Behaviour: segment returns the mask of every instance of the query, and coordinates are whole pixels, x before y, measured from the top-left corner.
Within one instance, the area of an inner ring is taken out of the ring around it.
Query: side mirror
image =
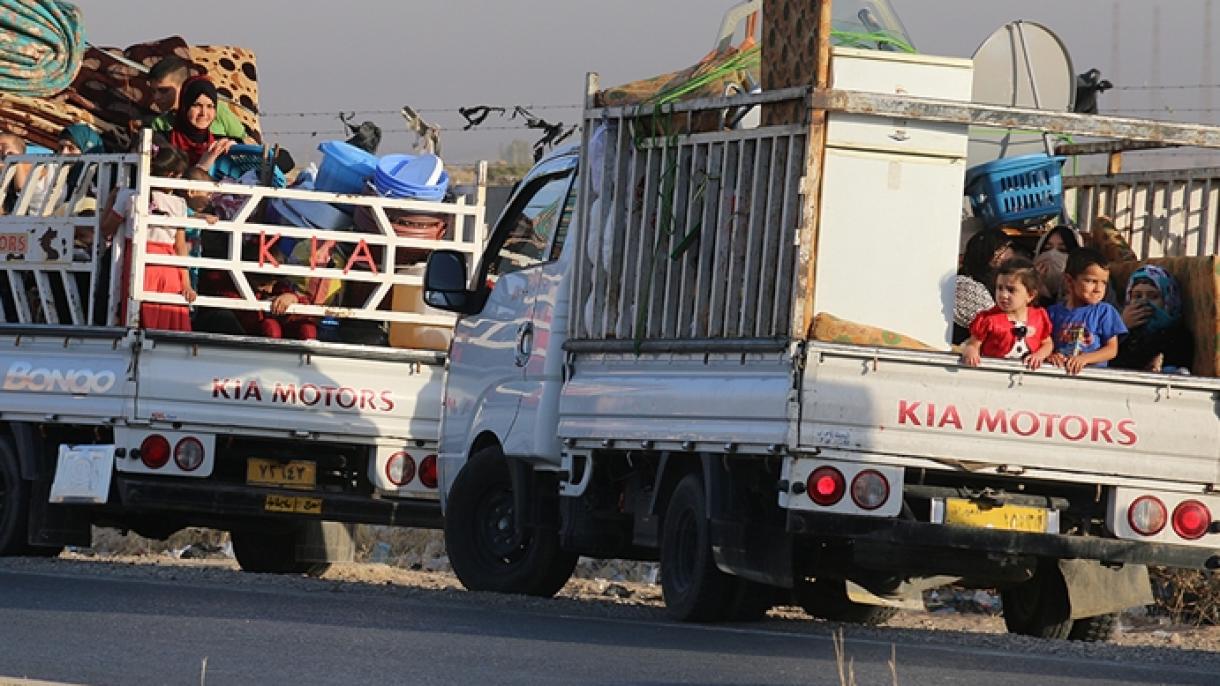
[[[468,314],[475,301],[474,293],[467,289],[467,273],[465,257],[462,253],[450,250],[435,250],[428,257],[424,280],[424,300],[428,306],[457,313]]]

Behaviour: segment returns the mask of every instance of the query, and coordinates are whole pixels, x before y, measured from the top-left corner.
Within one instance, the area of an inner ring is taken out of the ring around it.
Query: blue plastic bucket
[[[388,155],[380,160],[373,175],[373,187],[380,196],[435,201],[442,200],[448,187],[449,177],[440,160],[432,155]]]
[[[363,190],[365,180],[375,173],[377,162],[377,157],[361,149],[341,141],[325,141],[317,147],[324,154],[315,182],[315,188],[320,191],[339,193],[359,193]]]
[[[975,213],[990,228],[1005,226],[1021,228],[1044,222],[1061,214],[1063,210],[1063,187],[1061,167],[1067,157],[1035,154],[996,160],[967,170],[965,187]]]

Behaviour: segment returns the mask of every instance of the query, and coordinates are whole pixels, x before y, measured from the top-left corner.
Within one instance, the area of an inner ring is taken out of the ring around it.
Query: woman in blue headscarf
[[[105,150],[101,136],[87,124],[77,123],[64,128],[57,137],[56,154],[61,155],[104,154]],[[74,163],[67,179],[66,198],[72,198],[84,169],[84,165]]]
[[[1126,304],[1121,313],[1130,333],[1120,339],[1118,356],[1110,363],[1110,367],[1169,373],[1189,373],[1187,369],[1193,358],[1193,339],[1182,320],[1182,303],[1179,286],[1173,277],[1162,267],[1146,265],[1135,270],[1129,278],[1126,290]]]
[[[56,153],[62,155],[100,154],[105,152],[103,141],[100,135],[85,123],[77,123],[64,128],[60,133],[57,139]]]

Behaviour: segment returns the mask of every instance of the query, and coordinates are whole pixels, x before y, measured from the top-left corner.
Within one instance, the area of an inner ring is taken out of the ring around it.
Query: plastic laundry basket
[[[980,217],[987,227],[1009,226],[1018,228],[1038,224],[1061,214],[1063,210],[1063,187],[1061,169],[1065,157],[1037,154],[997,160],[971,168],[966,173],[966,193],[969,197],[976,216]]]

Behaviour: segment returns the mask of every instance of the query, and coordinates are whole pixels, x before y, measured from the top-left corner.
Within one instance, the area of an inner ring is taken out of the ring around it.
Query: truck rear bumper
[[[155,512],[171,512],[202,516],[211,520],[219,518],[294,518],[439,529],[443,524],[439,500],[402,500],[323,492],[259,488],[240,485],[225,485],[200,481],[170,481],[163,479],[134,478],[116,475],[115,481],[121,504],[127,509]]]
[[[813,538],[862,540],[899,547],[941,548],[968,551],[1021,554],[1060,559],[1088,559],[1102,562],[1152,565],[1211,570],[1220,569],[1220,551],[1207,548],[1092,537],[1020,532],[946,525],[896,519],[791,511],[787,512],[787,529],[790,534]]]

